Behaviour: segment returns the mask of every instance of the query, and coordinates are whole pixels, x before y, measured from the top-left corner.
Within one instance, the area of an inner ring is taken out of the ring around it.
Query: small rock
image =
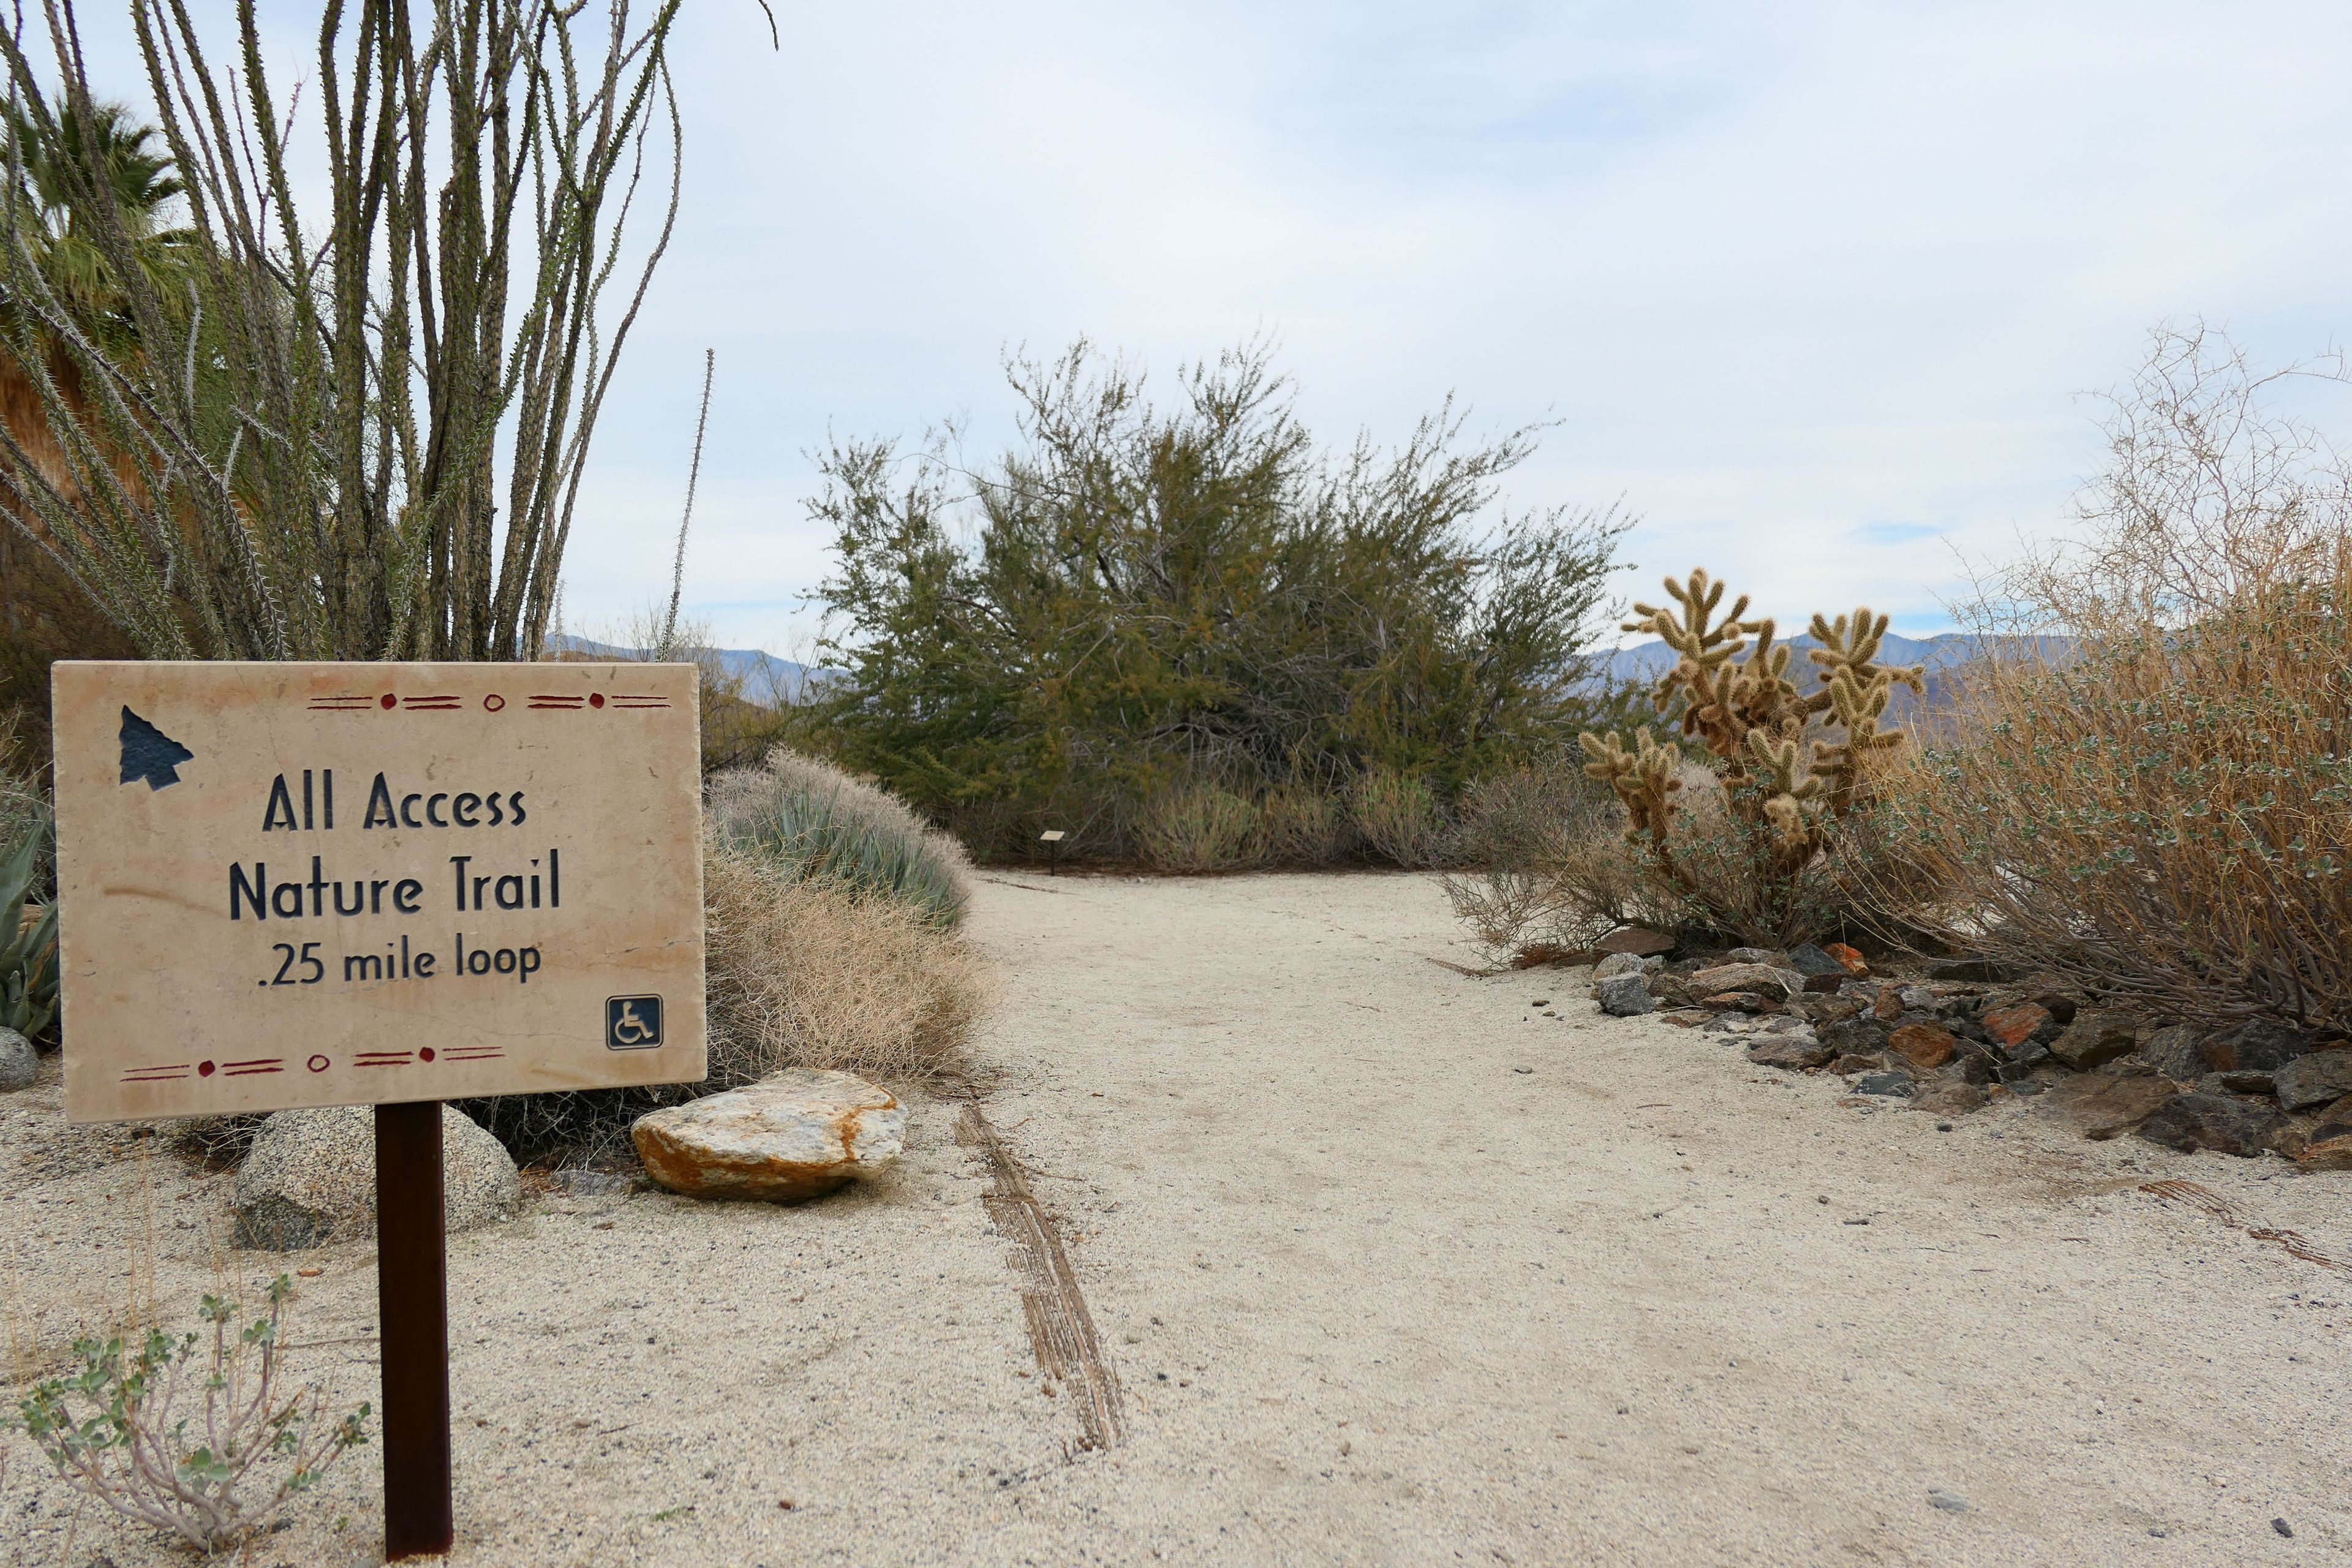
[[[2273,1071],[2313,1049],[2315,1041],[2305,1033],[2265,1019],[2256,1019],[2210,1039],[2205,1046],[2208,1061],[2214,1070]]]
[[[2158,1108],[2137,1129],[2138,1137],[2185,1153],[2202,1151],[2249,1158],[2267,1148],[2292,1158],[2303,1152],[2307,1142],[2302,1131],[2274,1107],[2253,1100],[2192,1091],[2173,1096]],[[2116,1079],[2118,1083],[2158,1080]]]
[[[1891,984],[1883,984],[1871,1009],[1871,1016],[1882,1022],[1892,1024],[1900,1018],[1906,1008],[1902,999],[1902,987]]]
[[[1624,927],[1612,932],[1595,944],[1599,951],[1608,953],[1631,953],[1640,955],[1664,954],[1671,952],[1676,944],[1673,937],[1664,933],[1638,927]]]
[[[1907,1024],[1893,1030],[1885,1042],[1889,1050],[1902,1057],[1915,1068],[1924,1071],[1939,1068],[1951,1059],[1958,1043],[1949,1032],[1932,1025]]]
[[[1791,949],[1787,955],[1786,966],[1811,979],[1823,978],[1842,981],[1848,973],[1846,967],[1823,948],[1811,942],[1804,942]]]
[[[2274,1092],[2274,1078],[2271,1072],[2234,1069],[2207,1073],[2196,1081],[2195,1088],[2200,1092],[2210,1094],[2233,1094],[2267,1097]]]
[[[1792,1070],[1811,1069],[1827,1064],[1836,1053],[1807,1033],[1792,1031],[1769,1035],[1763,1041],[1750,1047],[1747,1054],[1748,1059],[1759,1065]]]
[[[1743,991],[1723,993],[1703,998],[1702,1005],[1718,1011],[1733,1011],[1755,1015],[1778,1014],[1780,1005],[1755,993]]]
[[[1929,978],[1937,981],[1965,983],[1993,983],[2011,978],[2011,972],[2003,965],[1994,961],[1982,958],[1960,958],[1933,963],[1928,970]]]
[[[1651,1013],[1654,1008],[1655,1003],[1648,989],[1644,976],[1638,973],[1617,973],[1601,981],[1594,988],[1595,997],[1603,1012],[1614,1016],[1632,1016]]]
[[[1898,1069],[1867,1075],[1858,1079],[1851,1088],[1854,1094],[1909,1098],[1914,1092],[1913,1079],[1908,1074]]]
[[[1690,983],[1694,991],[1703,994],[1733,992],[1752,992],[1780,1003],[1804,991],[1804,976],[1785,967],[1747,963],[1718,964],[1691,976]]]
[[[1890,1058],[1883,1054],[1850,1054],[1837,1057],[1830,1063],[1830,1070],[1840,1077],[1851,1077],[1864,1073],[1885,1071],[1892,1066]]]
[[[1962,1496],[1941,1489],[1933,1489],[1927,1494],[1931,1507],[1948,1511],[1968,1511],[1970,1506]]]
[[[2084,1071],[2134,1052],[2137,1043],[2136,1025],[2128,1016],[2102,1010],[2081,1011],[2071,1025],[2050,1045],[2051,1053],[2076,1071]]]
[[[793,1068],[752,1085],[653,1112],[635,1121],[632,1140],[649,1174],[667,1189],[692,1196],[789,1202],[820,1196],[857,1177],[877,1174],[900,1154],[907,1113],[893,1095],[849,1073]]]
[[[375,1225],[374,1115],[368,1106],[276,1111],[264,1121],[235,1180],[233,1246],[272,1251],[287,1251],[373,1235]],[[494,1137],[453,1107],[442,1107],[444,1204],[446,1231],[454,1234],[509,1217],[520,1207],[520,1177],[513,1161]]]
[[[2283,1516],[2271,1521],[2273,1530],[2282,1538],[2292,1538],[2294,1532]]]
[[[1986,1011],[1981,1016],[1980,1025],[1990,1037],[2005,1047],[2014,1047],[2034,1038],[2046,1028],[2051,1028],[2054,1037],[2054,1019],[2046,1008],[2032,1002]]]
[[[632,1178],[625,1173],[581,1168],[568,1168],[553,1172],[549,1178],[550,1188],[574,1197],[588,1197],[621,1194],[629,1192],[634,1184]]]
[[[1715,1015],[1706,1010],[1698,1008],[1678,1008],[1661,1015],[1666,1021],[1684,1027],[1697,1027],[1711,1021]]]
[[[2194,1082],[2210,1069],[2202,1048],[2203,1033],[2187,1025],[2173,1025],[2154,1031],[2137,1047],[2137,1056],[2158,1072],[2177,1081]]]
[[[1948,1115],[1964,1115],[1983,1108],[1989,1100],[1983,1089],[1963,1079],[1939,1078],[1915,1089],[1910,1109]]]
[[[1727,964],[1742,964],[1750,963],[1785,970],[1795,968],[1789,954],[1778,951],[1749,947],[1738,947],[1728,951],[1724,956],[1723,962]],[[1799,970],[1800,974],[1811,972]]]
[[[2071,1025],[2078,1016],[2079,1005],[2074,998],[2059,993],[2042,993],[2031,997],[2033,1002],[2048,1010],[2062,1026]]]
[[[1933,1015],[1939,1012],[1944,999],[1936,993],[1917,985],[1904,985],[1896,988],[1896,995],[1905,1011]]]
[[[2168,1080],[2156,1076],[2125,1078],[2104,1075],[2088,1075],[2063,1079],[2044,1097],[2043,1105],[2073,1124],[2090,1141],[2105,1141],[2136,1128],[2174,1094]]]
[[[1646,956],[1631,953],[1610,953],[1603,957],[1594,970],[1595,981],[1623,973],[1651,974],[1664,970],[1664,960],[1654,955]]]
[[[2303,1152],[2295,1157],[2306,1169],[2327,1170],[2352,1169],[2352,1098],[2347,1098],[2321,1113]]]
[[[1885,1047],[1890,1031],[1875,1021],[1863,1018],[1848,1018],[1821,1026],[1817,1032],[1822,1040],[1845,1054],[1863,1055],[1876,1053]]]
[[[1870,973],[1870,967],[1864,956],[1859,951],[1845,943],[1828,943],[1822,950],[1843,966],[1849,976],[1865,979]]]
[[[1971,1042],[1959,1047],[1951,1061],[1939,1069],[1939,1076],[1981,1087],[1995,1080],[1997,1065],[1990,1055]]]
[[[13,1029],[0,1028],[0,1093],[18,1092],[32,1088],[37,1077],[38,1060],[35,1048],[25,1036]]]
[[[2352,1095],[2352,1048],[2336,1048],[2313,1052],[2288,1061],[2275,1070],[2273,1090],[2283,1110],[2300,1110]]]
[[[2030,1041],[2011,1050],[2009,1059],[1999,1070],[1999,1077],[2005,1082],[2014,1084],[2028,1078],[2034,1070],[2047,1065],[2054,1059],[2046,1047],[2037,1042]]]

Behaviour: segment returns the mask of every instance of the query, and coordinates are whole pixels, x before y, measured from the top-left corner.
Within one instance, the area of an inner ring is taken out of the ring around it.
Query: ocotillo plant
[[[1679,710],[1680,729],[1706,752],[1765,905],[1782,904],[1770,891],[1792,884],[1829,847],[1837,825],[1869,802],[1875,758],[1902,744],[1905,736],[1880,724],[1895,683],[1923,690],[1922,670],[1877,663],[1889,617],[1863,606],[1848,616],[1811,617],[1810,661],[1818,668],[1818,689],[1801,693],[1790,673],[1792,648],[1777,641],[1773,620],[1744,618],[1750,600],[1743,595],[1717,619],[1726,587],[1696,568],[1685,581],[1664,580],[1671,605],[1639,605],[1624,630],[1656,634],[1678,657],[1677,664],[1656,682],[1651,697],[1661,714]],[[1685,893],[1697,893],[1676,828],[1682,808],[1679,748],[1641,733],[1631,751],[1615,733],[1580,735],[1590,775],[1611,785],[1628,811],[1628,833],[1664,877]]]

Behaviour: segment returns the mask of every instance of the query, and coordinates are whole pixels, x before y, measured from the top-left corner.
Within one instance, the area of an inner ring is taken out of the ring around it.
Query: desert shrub
[[[2352,1031],[2352,479],[2325,438],[2273,411],[2242,356],[2203,331],[2164,330],[2110,421],[2111,464],[2083,500],[2080,535],[2047,545],[2000,574],[1974,607],[1979,622],[2042,654],[1979,658],[1962,671],[1954,742],[1929,756],[1895,818],[1906,852],[1950,880],[1941,933],[1968,949],[2065,974],[2086,989],[2138,1002],[2153,1012],[2216,1023],[2263,1016],[2324,1031]]]
[[[1612,787],[1626,811],[1628,837],[1644,864],[1655,904],[1681,910],[1683,921],[1758,945],[1778,947],[1882,916],[1874,893],[1895,879],[1874,879],[1857,861],[1881,840],[1864,830],[1907,739],[1881,722],[1895,684],[1921,689],[1922,672],[1876,662],[1888,618],[1863,607],[1833,620],[1816,613],[1810,626],[1818,689],[1804,693],[1790,677],[1791,652],[1769,619],[1743,620],[1748,602],[1744,595],[1718,617],[1725,587],[1696,569],[1685,582],[1666,579],[1669,605],[1639,605],[1627,630],[1654,632],[1679,658],[1654,689],[1653,705],[1699,746],[1705,767],[1695,774],[1678,743],[1641,731],[1629,749],[1615,732],[1580,735],[1590,775]]]
[[[1358,849],[1360,839],[1345,797],[1311,781],[1303,780],[1269,790],[1258,805],[1264,827],[1266,861],[1276,866],[1318,868],[1343,861]]]
[[[1196,873],[1237,868],[1260,863],[1267,850],[1265,825],[1259,806],[1244,796],[1203,782],[1187,781],[1160,792],[1147,802],[1136,826],[1136,836],[1147,863],[1162,870]]]
[[[58,905],[52,899],[31,919],[28,903],[39,900],[44,860],[49,846],[48,823],[45,813],[28,821],[19,839],[0,861],[0,1025],[35,1040],[47,1034],[57,1016],[58,983]]]
[[[334,1419],[325,1418],[327,1391],[319,1384],[289,1388],[284,1336],[294,1290],[282,1274],[268,1288],[266,1312],[247,1319],[237,1303],[207,1294],[199,1309],[203,1327],[176,1340],[152,1327],[140,1342],[80,1340],[71,1348],[79,1371],[35,1384],[8,1425],[23,1430],[62,1479],[85,1496],[128,1520],[171,1533],[207,1555],[233,1549],[264,1528],[285,1503],[310,1488],[348,1450],[365,1442],[366,1403]]]
[[[497,1135],[520,1160],[559,1158],[591,1161],[626,1156],[630,1124],[649,1110],[743,1086],[793,1066],[843,1070],[892,1083],[928,1082],[958,1070],[966,1043],[990,997],[981,958],[917,904],[877,888],[831,877],[811,878],[760,851],[738,846],[714,828],[706,842],[704,860],[709,1076],[701,1083],[517,1096],[467,1102],[463,1109]]]
[[[1349,801],[1352,822],[1364,842],[1382,858],[1401,867],[1419,868],[1444,864],[1451,847],[1452,825],[1444,807],[1425,775],[1375,767],[1357,779]]]
[[[1017,446],[991,461],[964,457],[947,436],[911,455],[889,440],[840,443],[822,456],[827,487],[810,510],[834,535],[837,566],[821,590],[835,636],[824,647],[844,673],[802,716],[808,740],[956,828],[980,854],[1031,854],[1039,828],[1066,830],[1069,854],[1129,857],[1160,795],[1201,784],[1255,801],[1291,785],[1330,787],[1369,773],[1418,776],[1442,803],[1467,781],[1560,746],[1591,715],[1588,657],[1623,520],[1610,512],[1498,511],[1498,485],[1535,449],[1529,431],[1475,443],[1449,406],[1423,421],[1399,450],[1319,451],[1261,346],[1181,371],[1171,407],[1150,402],[1141,373],[1100,363],[1082,342],[1057,363],[1008,367],[1020,411]]]
[[[969,858],[957,839],[929,827],[889,792],[854,778],[825,763],[781,747],[771,750],[762,767],[727,772],[712,779],[709,788],[709,815],[716,832],[732,847],[759,855],[795,877],[833,880],[906,901],[940,925],[959,921],[970,897]]]
[[[1465,869],[1449,874],[1443,882],[1457,916],[1468,922],[1480,942],[1502,954],[1536,947],[1579,948],[1634,916],[1643,879],[1622,837],[1623,813],[1608,792],[1575,768],[1557,764],[1519,768],[1476,784],[1462,794],[1454,851]]]

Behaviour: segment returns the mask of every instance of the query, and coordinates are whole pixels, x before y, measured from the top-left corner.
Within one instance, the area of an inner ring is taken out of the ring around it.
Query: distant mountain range
[[[803,700],[813,679],[821,681],[826,673],[823,668],[806,666],[756,649],[707,649],[707,656],[729,679],[741,682],[739,694],[743,700],[770,707]],[[561,653],[584,658],[643,661],[646,653],[567,634],[551,637],[551,642]]]

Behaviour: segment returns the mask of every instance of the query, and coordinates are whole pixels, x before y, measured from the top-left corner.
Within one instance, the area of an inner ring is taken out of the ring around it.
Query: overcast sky
[[[718,349],[718,386],[688,598],[727,644],[793,650],[814,625],[802,598],[824,572],[824,537],[805,520],[812,448],[826,434],[908,433],[961,412],[983,447],[1008,425],[999,359],[1011,347],[1052,353],[1081,332],[1162,369],[1267,331],[1319,435],[1396,439],[1451,390],[1486,429],[1557,419],[1540,458],[1513,478],[1519,504],[1625,502],[1638,515],[1629,589],[1703,563],[1786,618],[1867,599],[1913,632],[1938,628],[1958,564],[2057,526],[2098,454],[2092,391],[2125,379],[2159,318],[2203,315],[2269,361],[2333,347],[2342,334],[2352,215],[2352,6],[2336,4],[1090,4],[777,3],[780,53],[753,0],[696,0],[677,42],[689,147],[681,225],[604,421],[569,562],[568,618],[576,630],[611,625],[659,593],[686,473],[703,348]]]

